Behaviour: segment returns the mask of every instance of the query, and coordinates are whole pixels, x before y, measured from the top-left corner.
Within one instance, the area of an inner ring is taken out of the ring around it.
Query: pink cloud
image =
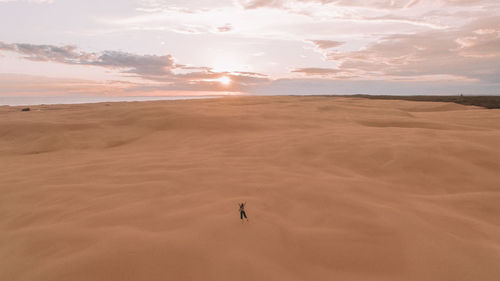
[[[217,30],[220,32],[228,32],[232,30],[233,29],[232,25],[228,23],[229,24],[226,24],[222,26],[217,27]]]
[[[338,69],[324,68],[299,68],[291,71],[292,72],[299,73],[303,73],[307,75],[320,75],[335,74],[340,72],[342,71]]]
[[[160,56],[156,55],[141,55],[118,51],[106,51],[98,53],[91,53],[80,51],[74,46],[37,45],[20,43],[8,44],[0,42],[0,50],[13,52],[24,55],[23,59],[42,62],[53,62],[72,65],[87,66],[95,66],[118,70],[126,77],[133,77],[153,81],[153,86],[144,86],[148,83],[134,85],[134,87],[151,87],[164,90],[198,90],[221,91],[236,91],[253,85],[257,83],[264,83],[270,80],[265,74],[251,72],[217,72],[208,67],[188,66],[176,63],[171,55]],[[230,85],[225,85],[215,80],[227,76],[231,81]],[[16,86],[7,87],[2,85],[4,89],[13,90]],[[188,72],[182,73],[175,73],[174,70],[183,70]],[[61,85],[67,85],[62,81],[52,81]],[[71,81],[72,87],[78,87],[79,84]]]
[[[339,69],[346,72],[358,73],[365,77],[413,77],[417,76],[428,77],[432,75],[444,77],[466,77],[473,80],[490,81],[499,81],[500,73],[500,38],[493,33],[477,34],[474,30],[483,29],[499,29],[500,18],[495,18],[482,19],[472,23],[459,30],[444,30],[409,34],[391,35],[378,42],[372,44],[362,50],[343,52],[334,51],[326,53],[328,59],[340,63]]]
[[[321,49],[327,49],[336,47],[340,46],[344,44],[344,42],[335,41],[329,40],[308,40],[311,42]]]

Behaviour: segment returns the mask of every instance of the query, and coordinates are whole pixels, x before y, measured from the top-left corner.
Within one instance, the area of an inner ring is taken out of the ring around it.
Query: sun
[[[223,85],[225,86],[229,85],[232,81],[230,77],[226,76],[223,76],[214,80],[217,81]]]

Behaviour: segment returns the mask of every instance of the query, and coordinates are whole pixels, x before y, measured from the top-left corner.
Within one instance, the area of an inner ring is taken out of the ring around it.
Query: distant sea
[[[4,105],[13,106],[43,105],[58,104],[75,104],[90,103],[113,102],[125,102],[144,101],[167,100],[180,100],[193,99],[216,98],[221,96],[159,96],[155,97],[151,96],[126,96],[122,97],[112,96],[59,96],[41,97],[25,96],[17,97],[13,96],[5,97],[0,97],[0,106],[6,106]]]

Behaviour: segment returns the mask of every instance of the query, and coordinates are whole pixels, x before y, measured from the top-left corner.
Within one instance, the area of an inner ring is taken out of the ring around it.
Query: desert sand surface
[[[500,111],[456,104],[355,98],[299,97],[228,97],[219,99],[68,105],[34,106],[30,112],[22,112],[16,107],[0,107],[0,280],[16,281],[237,280],[315,280],[500,281]],[[240,222],[237,203],[247,201],[248,224]]]

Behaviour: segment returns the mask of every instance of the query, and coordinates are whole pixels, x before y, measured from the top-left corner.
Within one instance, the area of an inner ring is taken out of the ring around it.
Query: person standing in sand
[[[248,223],[248,219],[244,208],[245,208],[246,202],[246,200],[244,203],[240,203],[239,206],[240,213],[240,217],[243,223],[244,220],[243,217],[247,220]]]

